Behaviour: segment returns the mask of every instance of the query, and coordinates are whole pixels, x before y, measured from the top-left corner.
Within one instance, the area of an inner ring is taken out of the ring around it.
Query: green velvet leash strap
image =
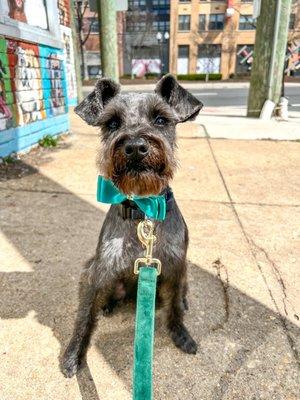
[[[153,395],[152,374],[154,335],[155,306],[157,275],[157,269],[153,267],[148,267],[142,266],[139,270],[136,313],[134,351],[133,387],[133,400],[153,400]]]

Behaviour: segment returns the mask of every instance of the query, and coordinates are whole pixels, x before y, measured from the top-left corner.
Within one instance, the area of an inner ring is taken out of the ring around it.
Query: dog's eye
[[[154,122],[155,125],[157,125],[161,126],[166,125],[167,121],[167,119],[166,118],[161,116],[157,116]]]
[[[108,129],[113,131],[119,128],[121,124],[121,122],[118,118],[114,118],[110,120],[109,120],[106,125]]]

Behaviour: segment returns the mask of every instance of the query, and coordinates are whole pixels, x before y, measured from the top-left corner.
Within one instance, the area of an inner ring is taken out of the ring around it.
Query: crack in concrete
[[[230,383],[234,378],[246,360],[249,355],[249,350],[245,348],[242,348],[238,350],[226,369],[226,370],[221,377],[218,384],[214,389],[212,400],[222,400],[227,391]]]
[[[262,253],[268,262],[271,267],[271,271],[272,271],[280,287],[283,294],[282,301],[285,314],[287,316],[289,315],[287,307],[287,303],[289,304],[294,314],[295,315],[296,315],[296,311],[288,298],[286,286],[284,282],[283,278],[278,265],[274,262],[267,251],[261,246],[254,242],[253,238],[249,238],[252,245],[254,249],[253,252],[258,251]],[[257,257],[258,259],[258,254]]]
[[[238,224],[245,239],[248,244],[251,253],[257,267],[262,277],[272,301],[278,314],[278,316],[285,334],[296,363],[300,370],[300,358],[299,353],[296,347],[296,344],[287,325],[286,317],[283,317],[280,311],[280,309],[269,285],[266,277],[257,257],[257,253],[255,251],[253,247],[253,241],[247,233],[236,208],[234,202],[230,193],[223,174],[220,167],[212,147],[209,136],[207,132],[206,127],[202,125],[204,129],[206,134],[206,138],[211,154],[229,200],[231,208]],[[268,262],[270,263],[269,259],[267,258]]]
[[[226,267],[220,260],[221,259],[218,259],[213,262],[212,266],[216,269],[217,273],[217,277],[219,280],[221,284],[223,295],[223,299],[225,314],[223,321],[223,322],[218,323],[215,327],[212,328],[213,332],[219,329],[223,329],[225,324],[228,322],[229,318],[229,295],[228,291],[229,287],[229,280],[228,271]],[[222,279],[221,273],[223,269],[224,273],[225,271],[225,279]]]

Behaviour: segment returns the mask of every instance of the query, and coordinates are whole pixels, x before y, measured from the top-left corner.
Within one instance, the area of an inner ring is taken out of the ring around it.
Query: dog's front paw
[[[66,351],[63,357],[62,361],[61,368],[63,375],[67,378],[71,378],[76,374],[79,369],[79,361],[78,357],[76,353],[71,353]]]
[[[175,345],[179,348],[184,352],[190,354],[196,354],[197,352],[197,344],[190,335],[186,328],[185,327],[181,327],[171,331],[171,337]]]

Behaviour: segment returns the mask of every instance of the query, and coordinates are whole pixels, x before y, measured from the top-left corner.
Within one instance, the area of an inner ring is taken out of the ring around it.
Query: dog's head
[[[158,194],[166,187],[173,176],[176,166],[175,150],[176,146],[176,124],[194,119],[202,107],[202,103],[186,90],[178,84],[174,77],[170,75],[166,75],[157,83],[154,94],[121,94],[119,85],[108,79],[99,79],[93,91],[75,108],[75,112],[89,124],[100,127],[103,144],[98,161],[99,170],[107,179],[111,179],[118,188],[125,194],[147,195]]]

